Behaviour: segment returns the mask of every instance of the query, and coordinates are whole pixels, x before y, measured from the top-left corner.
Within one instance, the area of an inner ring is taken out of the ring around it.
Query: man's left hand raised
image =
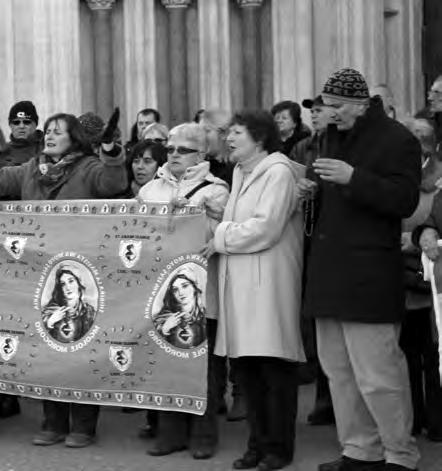
[[[343,185],[345,185],[349,183],[351,179],[354,169],[352,166],[342,160],[325,158],[319,158],[313,163],[314,171],[319,175],[322,180]]]

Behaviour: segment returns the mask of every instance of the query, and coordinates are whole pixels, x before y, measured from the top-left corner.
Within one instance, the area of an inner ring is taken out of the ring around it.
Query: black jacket
[[[357,120],[353,128],[347,133],[343,134],[335,152],[327,157],[343,159],[355,168],[349,185],[338,185],[320,181],[319,212],[312,239],[310,255],[307,265],[307,281],[305,301],[305,314],[315,317],[370,323],[394,322],[399,321],[404,311],[404,287],[400,240],[402,219],[411,215],[418,204],[421,173],[421,151],[419,142],[403,125],[387,117],[380,100],[373,97],[366,113]]]

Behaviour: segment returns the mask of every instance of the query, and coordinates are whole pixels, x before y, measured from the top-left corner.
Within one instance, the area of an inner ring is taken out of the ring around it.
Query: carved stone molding
[[[111,10],[116,0],[87,0],[88,7],[92,10]]]
[[[263,0],[237,0],[238,5],[242,8],[251,7],[259,7],[263,4]]]
[[[192,0],[161,0],[163,6],[168,9],[179,8],[187,8],[192,2]]]

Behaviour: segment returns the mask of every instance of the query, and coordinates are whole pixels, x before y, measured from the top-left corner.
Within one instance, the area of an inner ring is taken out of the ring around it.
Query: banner
[[[198,254],[205,242],[205,216],[199,208],[189,206],[175,211],[167,204],[140,204],[132,200],[73,200],[69,201],[35,201],[5,202],[0,204],[0,274],[0,392],[50,400],[168,410],[203,414],[206,406],[207,348],[205,325],[206,260]]]
[[[435,314],[436,334],[438,342],[439,352],[439,366],[440,382],[442,386],[442,240],[438,240],[438,245],[440,254],[436,261],[434,262],[429,259],[423,251],[422,256],[422,262],[424,270],[424,279],[429,280],[431,283],[434,310]]]

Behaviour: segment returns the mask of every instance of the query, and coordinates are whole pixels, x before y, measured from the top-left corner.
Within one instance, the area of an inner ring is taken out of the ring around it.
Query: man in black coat
[[[412,411],[406,360],[398,344],[400,325],[405,306],[401,249],[401,219],[412,214],[418,202],[421,167],[420,144],[406,128],[386,115],[379,97],[370,100],[365,79],[354,69],[341,69],[328,79],[322,93],[324,104],[333,108],[335,124],[328,127],[325,138],[325,155],[314,162],[313,167],[318,177],[319,214],[315,225],[307,270],[307,281],[305,297],[305,312],[316,319],[319,357],[330,384],[339,438],[344,454],[337,462],[321,464],[318,471],[403,471],[416,469],[419,453],[411,435]]]

